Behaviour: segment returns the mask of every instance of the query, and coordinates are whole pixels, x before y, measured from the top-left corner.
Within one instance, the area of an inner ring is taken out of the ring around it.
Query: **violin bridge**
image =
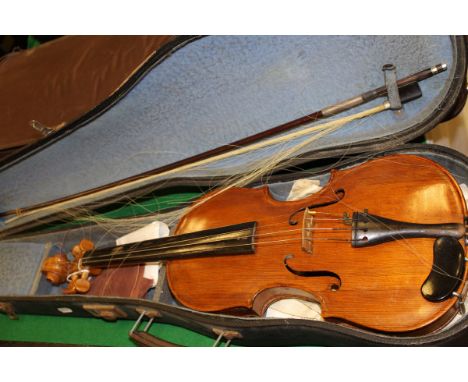
[[[302,248],[306,253],[312,254],[312,248],[313,250],[312,241],[312,237],[314,222],[314,218],[315,212],[306,207],[304,214],[303,220],[302,235]]]

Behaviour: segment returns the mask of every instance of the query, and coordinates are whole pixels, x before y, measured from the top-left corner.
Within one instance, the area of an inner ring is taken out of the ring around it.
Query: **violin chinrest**
[[[447,300],[457,290],[461,283],[465,270],[465,260],[464,249],[456,238],[443,236],[435,240],[433,249],[434,255],[433,266],[431,272],[421,288],[421,293],[428,301],[437,302]]]

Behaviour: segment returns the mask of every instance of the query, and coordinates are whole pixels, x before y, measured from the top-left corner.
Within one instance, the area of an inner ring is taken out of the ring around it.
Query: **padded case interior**
[[[447,71],[420,83],[424,96],[406,105],[402,113],[385,112],[362,121],[356,121],[312,144],[303,151],[325,152],[330,148],[360,146],[359,151],[365,151],[362,143],[392,138],[395,146],[407,138],[420,122],[430,123],[426,119],[443,106],[450,89],[454,86],[458,52],[454,39],[446,36],[210,36],[191,42],[168,57],[147,74],[131,91],[112,108],[79,130],[1,173],[0,211],[13,210],[73,194],[116,181],[171,163],[270,128],[382,85],[383,81],[382,65],[392,63],[396,65],[399,78],[440,63],[448,64]],[[242,171],[246,164],[270,155],[276,147],[270,148],[183,174],[196,177],[224,173]],[[381,103],[381,99],[350,111],[354,112]]]

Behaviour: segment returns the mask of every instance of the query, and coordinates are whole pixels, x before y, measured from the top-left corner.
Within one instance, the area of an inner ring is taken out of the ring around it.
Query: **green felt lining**
[[[0,339],[4,341],[39,342],[81,345],[126,347],[137,346],[128,338],[128,333],[134,325],[134,321],[126,320],[119,320],[115,322],[108,322],[94,318],[61,317],[32,315],[20,315],[18,320],[11,320],[5,315],[0,315]],[[212,346],[214,339],[199,334],[177,326],[166,324],[153,323],[149,331],[152,334],[170,342],[187,346]]]

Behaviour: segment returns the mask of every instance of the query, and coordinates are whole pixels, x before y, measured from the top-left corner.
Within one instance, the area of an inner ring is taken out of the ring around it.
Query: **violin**
[[[233,188],[206,194],[178,223],[172,236],[109,248],[96,249],[86,239],[73,249],[75,259],[72,263],[62,254],[47,258],[42,269],[49,280],[57,284],[71,278],[65,293],[86,293],[90,286],[89,274],[98,277],[99,269],[164,260],[166,264],[168,285],[175,299],[186,307],[203,312],[220,312],[238,315],[263,315],[273,302],[287,298],[296,298],[319,303],[324,321],[337,322],[383,332],[401,333],[441,327],[457,313],[466,291],[467,206],[460,188],[448,170],[431,160],[413,155],[396,154],[374,159],[354,167],[332,171],[328,184],[320,191],[301,200],[289,201],[274,200],[267,187],[255,188]]]

